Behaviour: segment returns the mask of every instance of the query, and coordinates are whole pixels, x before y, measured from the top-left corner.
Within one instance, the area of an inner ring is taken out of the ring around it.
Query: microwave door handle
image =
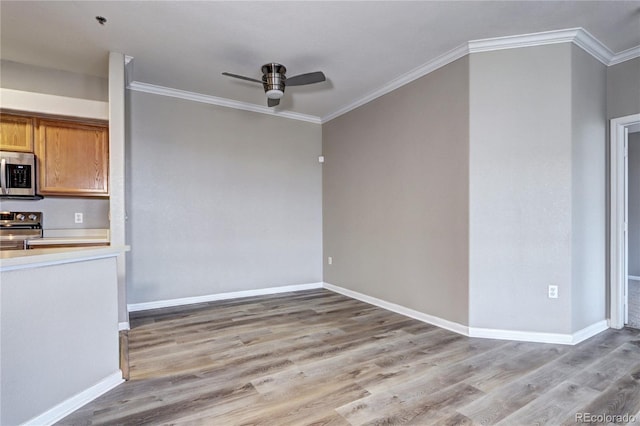
[[[1,194],[7,194],[6,179],[6,160],[7,159],[3,158],[0,163],[0,182]]]

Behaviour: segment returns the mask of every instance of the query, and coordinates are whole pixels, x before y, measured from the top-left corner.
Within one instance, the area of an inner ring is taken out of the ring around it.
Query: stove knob
[[[34,221],[38,218],[37,217],[35,214],[30,214],[28,217],[29,220]]]
[[[17,214],[16,217],[16,219],[20,221],[24,221],[25,219],[25,215],[21,214]]]

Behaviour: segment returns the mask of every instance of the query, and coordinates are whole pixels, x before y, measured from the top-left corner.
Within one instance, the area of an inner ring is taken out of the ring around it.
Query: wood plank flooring
[[[63,419],[61,425],[121,424],[282,425],[370,425],[410,424],[419,425],[542,425],[576,424],[576,414],[635,416],[640,425],[640,329],[609,330],[575,346],[556,345],[468,338],[325,290],[308,291],[208,303],[132,314],[129,336],[130,380]]]

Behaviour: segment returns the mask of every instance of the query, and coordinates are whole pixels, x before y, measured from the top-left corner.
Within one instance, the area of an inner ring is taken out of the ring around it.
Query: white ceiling
[[[325,117],[374,92],[396,78],[471,40],[580,27],[584,28],[614,53],[640,46],[640,1],[411,1],[257,2],[231,1],[2,1],[0,5],[0,55],[2,59],[92,75],[107,76],[108,51],[116,51],[134,57],[133,80],[263,106],[267,101],[260,85],[221,76],[224,71],[260,79],[260,66],[268,61],[286,64],[288,76],[320,70],[325,72],[328,81],[316,85],[288,88],[279,109],[320,117]],[[94,19],[99,14],[109,21],[103,27]]]

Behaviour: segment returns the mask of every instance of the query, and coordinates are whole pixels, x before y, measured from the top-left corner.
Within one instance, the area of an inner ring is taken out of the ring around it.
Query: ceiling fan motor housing
[[[285,66],[275,63],[270,63],[262,66],[261,70],[263,74],[262,81],[265,92],[268,98],[275,99],[279,99],[284,95],[286,76],[285,77],[286,70]]]

